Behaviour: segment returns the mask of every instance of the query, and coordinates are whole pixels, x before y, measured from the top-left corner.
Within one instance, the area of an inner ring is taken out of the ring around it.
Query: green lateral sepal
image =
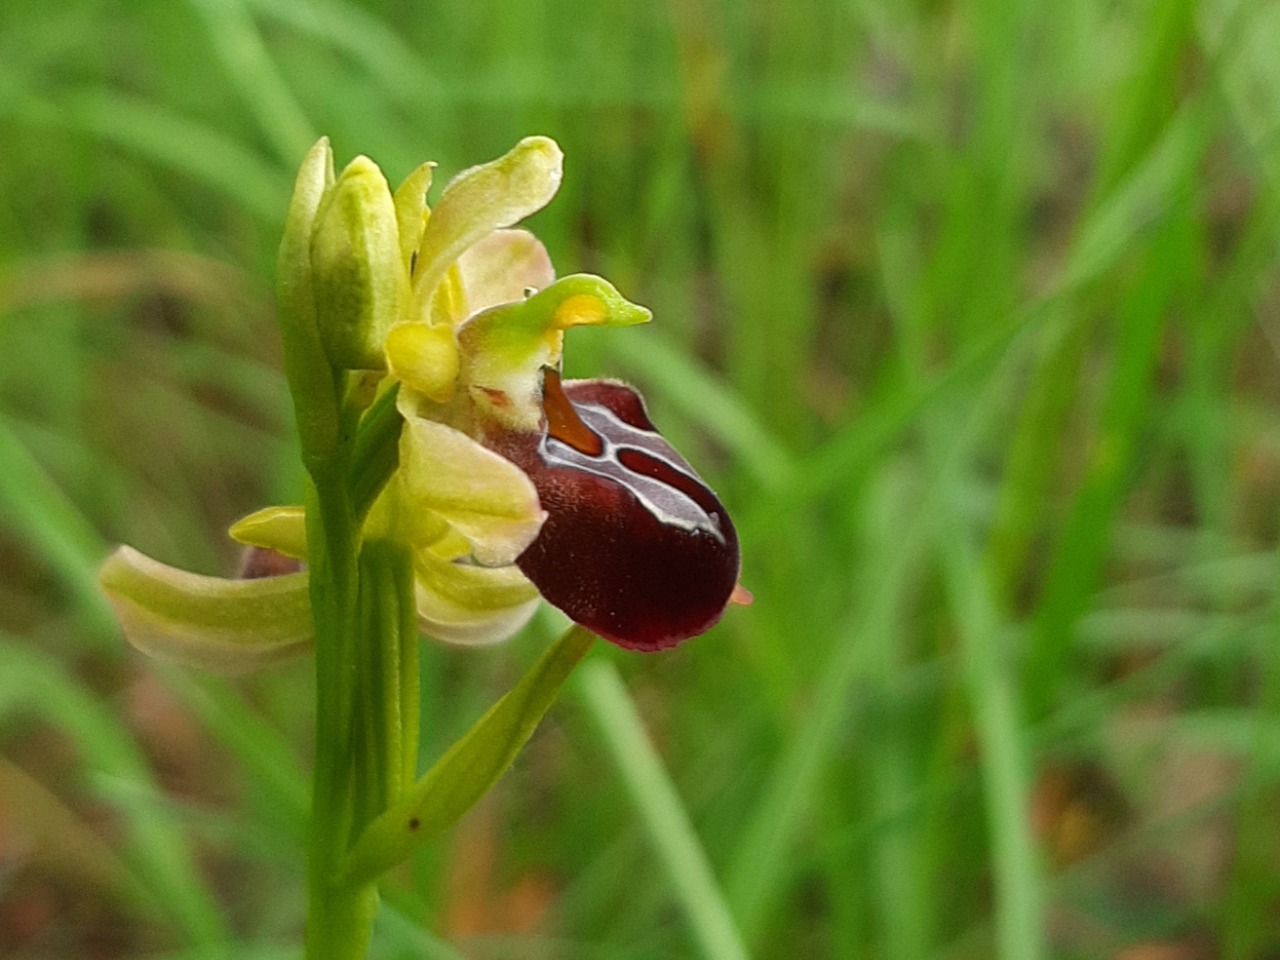
[[[99,584],[111,603],[130,643],[150,655],[227,674],[243,673],[290,659],[311,650],[314,632],[308,592],[308,574],[304,572],[254,579],[227,579],[196,574],[165,565],[128,546],[121,546],[106,559],[99,572]]]

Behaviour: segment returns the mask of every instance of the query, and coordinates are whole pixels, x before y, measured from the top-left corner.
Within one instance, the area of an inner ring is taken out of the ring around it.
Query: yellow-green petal
[[[306,544],[305,513],[301,506],[273,506],[256,511],[233,524],[228,532],[231,538],[244,545],[271,549],[292,558],[306,560]]]
[[[539,595],[536,589],[514,565],[499,567],[483,567],[444,559],[431,550],[420,550],[415,553],[416,598],[421,631],[432,638],[452,643],[473,645],[495,643],[507,639],[526,624],[538,606]]]
[[[412,417],[406,421],[400,440],[400,472],[405,508],[437,513],[470,542],[476,563],[486,566],[500,566],[512,563],[536,537],[544,518],[534,486],[527,476],[511,462],[487,449],[462,432],[435,421]]]
[[[468,313],[476,313],[500,304],[523,300],[528,293],[544,289],[554,281],[554,270],[544,246],[531,232],[521,229],[497,230],[478,241],[462,254],[457,263],[464,291]]]
[[[511,226],[540,209],[553,197],[561,181],[563,156],[556,142],[546,137],[530,137],[522,140],[503,157],[460,173],[446,187],[427,221],[422,237],[414,280],[414,294],[419,303],[426,304],[448,269],[467,248],[494,230]]]
[[[232,580],[196,574],[165,565],[129,547],[121,546],[103,563],[98,582],[111,603],[128,640],[146,654],[227,674],[243,673],[290,659],[309,650],[312,644],[313,629],[306,572],[248,580]]]
[[[426,162],[410,173],[397,189],[393,198],[398,228],[400,251],[406,270],[411,270],[421,239],[427,214],[426,194],[432,182],[435,162]]]

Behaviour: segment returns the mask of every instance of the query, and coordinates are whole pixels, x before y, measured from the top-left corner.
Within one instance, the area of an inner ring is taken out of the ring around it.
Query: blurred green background
[[[544,0],[505,4],[251,0],[4,0],[0,12],[0,947],[5,957],[294,957],[304,901],[301,855],[311,715],[309,663],[230,683],[150,663],[125,646],[92,583],[95,564],[119,540],[176,565],[223,574],[236,563],[226,525],[262,504],[297,501],[300,481],[273,317],[274,256],[294,168],[316,135],[377,160],[393,182],[430,157],[446,177],[537,132],[558,138],[568,158],[560,197],[532,221],[562,273],[596,271],[657,315],[647,329],[572,332],[569,374],[625,376],[645,389],[655,419],[717,489],[737,519],[754,604],[679,651],[649,658],[600,649],[494,795],[389,883],[374,955],[491,958],[1272,958],[1280,956],[1280,614],[1276,595],[1280,473],[1280,6],[1248,0],[980,1]],[[557,627],[551,614],[499,649],[425,648],[423,758],[429,761],[521,673]]]

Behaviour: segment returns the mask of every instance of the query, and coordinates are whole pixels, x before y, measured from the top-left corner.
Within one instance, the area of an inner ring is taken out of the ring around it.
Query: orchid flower
[[[741,599],[738,544],[733,525],[718,498],[654,427],[636,390],[606,379],[561,382],[564,331],[580,325],[624,326],[649,321],[649,311],[626,300],[607,281],[585,274],[556,279],[547,251],[532,233],[514,226],[553,198],[562,177],[562,154],[553,140],[531,136],[498,160],[462,172],[447,185],[432,209],[426,203],[434,165],[419,166],[394,193],[373,161],[358,156],[335,178],[330,147],[323,139],[308,153],[299,175],[281,258],[281,296],[311,311],[320,345],[333,368],[347,373],[342,384],[311,376],[315,391],[336,390],[365,410],[359,428],[372,434],[375,417],[392,418],[390,469],[357,519],[365,534],[401,543],[412,555],[419,626],[430,637],[458,643],[498,642],[521,628],[543,597],[591,631],[622,646],[648,651],[669,647],[714,625],[730,599]],[[230,528],[235,541],[298,560],[297,572],[247,579],[222,579],[176,570],[125,546],[108,557],[99,578],[131,642],[149,653],[228,672],[256,668],[308,649],[313,633],[308,592],[306,514],[302,505],[257,510]],[[333,444],[334,425],[311,417],[299,402],[299,428],[306,446]]]
[[[541,242],[515,225],[550,201],[561,180],[562,156],[554,141],[532,136],[498,159],[458,174],[429,209],[430,163],[417,168],[394,193],[373,161],[358,156],[337,176],[327,140],[315,144],[300,167],[280,249],[278,295],[285,364],[306,476],[303,504],[266,507],[236,522],[229,533],[250,550],[240,578],[225,579],[181,571],[122,545],[105,561],[98,577],[130,640],[144,652],[226,672],[250,670],[314,648],[316,685],[315,757],[308,841],[308,960],[352,960],[365,956],[377,907],[379,877],[465,813],[503,775],[597,635],[633,650],[662,650],[711,627],[731,600],[743,602],[737,536],[722,503],[655,428],[634,388],[610,380],[561,381],[565,330],[582,325],[628,326],[651,316],[595,275],[556,277]],[[467,644],[507,638],[527,621],[541,597],[575,621],[514,686],[423,774],[418,773],[420,714],[418,634]]]

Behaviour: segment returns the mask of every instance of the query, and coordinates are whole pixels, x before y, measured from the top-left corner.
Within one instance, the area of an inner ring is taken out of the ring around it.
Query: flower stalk
[[[311,824],[309,828],[308,885],[308,917],[305,943],[307,960],[354,960],[365,956],[378,900],[375,882],[355,886],[338,881],[352,827],[356,760],[351,734],[360,644],[382,645],[384,637],[363,637],[357,606],[359,595],[359,532],[348,485],[356,413],[345,403],[329,411],[338,430],[323,435],[323,445],[303,450],[309,477],[306,503],[309,585],[315,628],[316,720]],[[316,358],[286,364],[296,408],[324,394],[306,382],[298,383],[293,373],[318,369]],[[329,422],[329,417],[311,417],[299,411],[298,422]],[[335,385],[347,380],[346,374],[328,369],[328,376]],[[314,349],[321,344],[309,339],[286,347]]]

